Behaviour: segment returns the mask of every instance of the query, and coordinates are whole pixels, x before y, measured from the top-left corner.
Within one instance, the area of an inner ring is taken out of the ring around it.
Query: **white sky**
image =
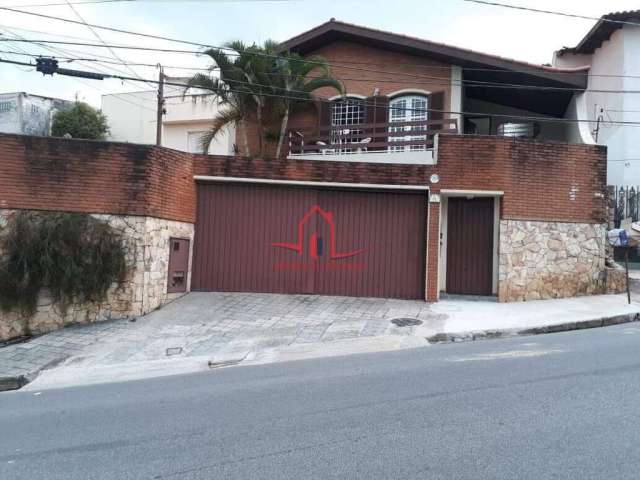
[[[174,37],[215,45],[238,39],[248,42],[261,42],[267,39],[284,40],[334,17],[336,19],[536,63],[549,63],[554,50],[567,46],[574,46],[595,22],[468,3],[458,0],[260,0],[139,0],[128,2],[73,6],[88,22],[130,30]],[[124,83],[117,80],[98,81],[58,76],[45,78],[31,68],[0,64],[0,92],[24,91],[34,94],[71,99],[76,96],[98,107],[102,93],[116,93],[146,89],[143,83]],[[23,15],[0,10],[0,38],[11,38],[16,34],[29,39],[99,42],[87,27]],[[638,0],[503,0],[506,3],[598,17],[608,12],[640,8]],[[126,60],[152,64],[201,67],[208,66],[207,59],[193,55],[116,50],[117,55]],[[26,7],[33,4],[66,2],[64,0],[0,0],[0,6],[8,6],[78,20],[70,6]],[[149,47],[191,49],[187,46],[97,30],[106,42]],[[27,61],[28,57],[6,54],[1,51],[22,51],[36,54],[55,55],[38,45],[1,41],[0,58]],[[107,49],[60,45],[50,46],[66,50],[57,55],[92,58],[98,55],[115,60]],[[157,72],[153,68],[135,67],[136,72],[143,78],[157,78]],[[117,74],[132,75],[124,66],[96,66]],[[66,67],[87,70],[97,65],[73,62]],[[168,69],[166,73],[177,76],[189,72]],[[147,108],[155,108],[152,101]]]

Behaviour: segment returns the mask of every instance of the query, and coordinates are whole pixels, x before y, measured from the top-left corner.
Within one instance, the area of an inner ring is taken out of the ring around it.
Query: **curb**
[[[18,375],[20,376],[6,377],[0,377],[0,392],[18,390],[24,386],[29,383],[30,380],[24,375]]]
[[[587,329],[599,328],[640,321],[640,313],[632,313],[620,315],[576,322],[569,322],[560,324],[524,329],[489,330],[458,333],[442,333],[429,337],[425,339],[431,344],[454,343],[503,338],[545,334]]]

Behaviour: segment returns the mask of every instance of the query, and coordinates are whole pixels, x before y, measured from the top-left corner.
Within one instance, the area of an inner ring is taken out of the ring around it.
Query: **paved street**
[[[601,329],[459,344],[449,344],[396,352],[222,369],[197,374],[36,392],[19,391],[0,394],[0,479],[20,480],[155,479],[317,479],[340,478],[371,479],[594,479],[598,478],[635,479],[640,465],[640,408],[637,403],[640,396],[640,328],[635,323]]]

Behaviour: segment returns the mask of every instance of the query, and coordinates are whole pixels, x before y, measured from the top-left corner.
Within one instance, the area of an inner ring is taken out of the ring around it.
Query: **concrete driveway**
[[[22,375],[31,376],[45,366],[45,371],[38,379],[39,383],[51,377],[53,383],[62,384],[84,383],[89,376],[96,381],[175,373],[238,363],[263,363],[272,361],[398,349],[426,345],[426,337],[441,331],[445,316],[431,312],[430,305],[420,301],[293,295],[227,293],[191,293],[134,322],[123,320],[71,327],[36,338],[28,342],[0,349],[0,377]],[[391,320],[408,318],[410,325],[398,326]]]
[[[638,318],[640,304],[627,305],[625,295],[610,295],[510,304],[500,304],[494,301],[445,300],[433,305],[418,301],[364,298],[238,293],[191,293],[157,311],[133,321],[124,320],[74,326],[33,339],[27,342],[0,348],[0,378],[34,377],[41,372],[29,388],[42,388],[130,379],[198,371],[226,365],[259,363],[401,349],[429,345],[428,338],[449,341],[469,340],[499,334],[517,334],[533,327],[561,326],[549,331],[606,325]]]

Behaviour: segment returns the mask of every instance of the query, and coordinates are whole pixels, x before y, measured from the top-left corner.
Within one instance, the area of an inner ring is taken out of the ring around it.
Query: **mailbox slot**
[[[187,276],[189,260],[190,240],[178,238],[170,238],[169,255],[169,260],[167,293],[182,293],[187,291]]]

